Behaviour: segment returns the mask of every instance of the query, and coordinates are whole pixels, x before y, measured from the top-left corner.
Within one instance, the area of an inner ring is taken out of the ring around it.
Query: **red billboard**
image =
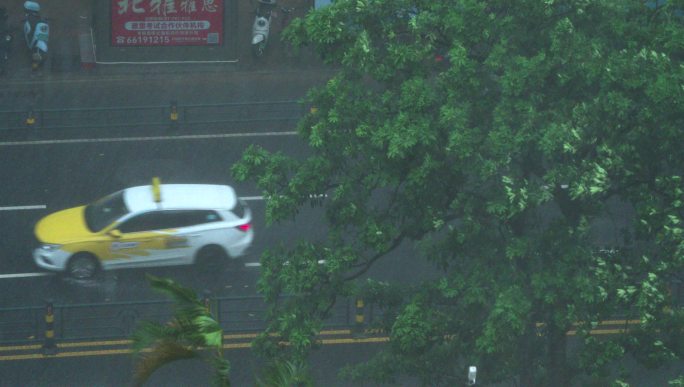
[[[111,0],[111,45],[116,46],[174,46],[197,45],[221,45],[223,38],[223,0]]]

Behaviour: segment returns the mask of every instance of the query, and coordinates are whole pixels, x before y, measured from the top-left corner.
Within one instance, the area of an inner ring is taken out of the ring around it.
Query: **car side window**
[[[167,211],[169,213],[170,222],[176,225],[173,227],[188,227],[222,220],[220,217],[215,211],[207,210],[186,210],[180,211]]]
[[[154,211],[136,216],[123,223],[118,229],[123,233],[150,231],[188,227],[212,222],[221,221],[220,217],[215,211],[207,210],[166,210],[164,211]]]
[[[123,233],[128,233],[148,231],[158,230],[164,223],[164,218],[161,211],[154,211],[152,212],[144,213],[136,216],[126,221],[118,227],[119,231]]]

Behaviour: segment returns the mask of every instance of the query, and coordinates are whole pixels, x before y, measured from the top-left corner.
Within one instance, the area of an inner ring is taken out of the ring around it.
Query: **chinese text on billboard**
[[[111,0],[112,46],[166,46],[189,45],[222,45],[223,31],[223,0]]]

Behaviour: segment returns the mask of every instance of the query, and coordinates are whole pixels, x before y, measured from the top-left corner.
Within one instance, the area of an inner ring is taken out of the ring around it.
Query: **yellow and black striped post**
[[[211,298],[210,300],[211,293],[209,290],[205,289],[203,292],[203,300],[204,306],[207,312],[210,313],[211,311]]]
[[[356,335],[364,333],[365,325],[365,306],[364,301],[361,297],[357,297],[355,303],[355,331]]]
[[[170,113],[169,117],[172,124],[178,123],[177,122],[179,117],[178,110],[177,101],[173,100],[175,101],[171,101],[170,106]]]
[[[44,355],[55,355],[57,352],[57,347],[55,343],[54,330],[54,321],[53,304],[51,301],[47,301],[46,305],[45,320],[46,325],[45,332],[45,339],[44,343],[42,347]]]
[[[31,127],[35,124],[36,120],[35,113],[33,109],[34,108],[29,108],[29,110],[26,117],[25,123],[27,127]]]

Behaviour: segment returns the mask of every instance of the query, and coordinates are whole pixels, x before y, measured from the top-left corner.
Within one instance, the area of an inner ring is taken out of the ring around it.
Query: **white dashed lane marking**
[[[48,207],[45,205],[27,205],[23,206],[8,206],[0,207],[0,211],[6,211],[25,210],[32,210],[45,209]]]
[[[2,274],[0,275],[0,279],[21,278],[31,277],[50,276],[56,274],[54,273],[41,272],[39,273],[22,273],[6,274]]]
[[[184,140],[193,140],[216,139],[229,138],[252,137],[294,136],[298,133],[294,131],[285,131],[281,132],[262,132],[240,133],[211,134],[167,136],[131,137],[109,138],[60,139],[46,140],[20,141],[8,141],[0,142],[0,146],[16,146],[39,145],[74,144],[85,143],[97,143],[120,142],[155,141]]]

